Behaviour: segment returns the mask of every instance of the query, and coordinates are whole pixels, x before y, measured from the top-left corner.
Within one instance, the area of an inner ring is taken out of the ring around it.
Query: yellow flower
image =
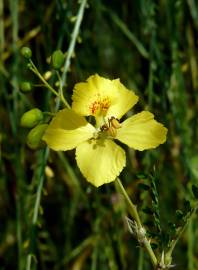
[[[76,84],[74,88],[72,109],[64,109],[58,112],[56,116],[51,121],[44,135],[43,139],[52,150],[59,151],[64,151],[76,148],[76,158],[78,166],[84,177],[96,187],[114,181],[116,177],[120,174],[126,163],[125,151],[113,141],[118,140],[137,150],[142,150],[154,148],[166,141],[167,129],[161,124],[154,120],[154,115],[147,111],[143,111],[135,115],[130,117],[124,121],[120,122],[121,117],[138,102],[138,97],[132,91],[127,89],[118,79],[114,80],[110,80],[97,75],[93,75],[88,78],[86,82]],[[95,125],[90,124],[85,118],[85,116],[94,116],[96,123]]]

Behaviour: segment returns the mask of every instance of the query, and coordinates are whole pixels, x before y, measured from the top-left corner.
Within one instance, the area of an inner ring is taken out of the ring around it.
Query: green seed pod
[[[48,126],[48,124],[40,124],[35,127],[29,132],[27,136],[27,140],[26,142],[29,148],[33,149],[34,150],[41,147],[45,145],[44,141],[42,141],[42,138],[45,131]]]
[[[32,55],[32,52],[30,48],[28,47],[22,47],[21,51],[22,57],[23,55],[26,59],[30,59]]]
[[[60,50],[56,50],[58,51],[53,52],[51,59],[51,64],[53,68],[58,70],[59,69],[61,68],[64,62],[64,55],[62,51]]]
[[[26,92],[30,92],[32,90],[32,86],[30,82],[26,81],[22,82],[21,82],[20,86],[20,90],[25,93]]]
[[[43,120],[43,115],[42,111],[37,108],[35,108],[33,109],[28,111],[23,114],[20,121],[20,125],[23,127],[32,128],[38,124],[39,122]]]

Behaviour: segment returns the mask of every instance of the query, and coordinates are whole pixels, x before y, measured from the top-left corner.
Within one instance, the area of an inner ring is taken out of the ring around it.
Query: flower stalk
[[[134,221],[133,223],[135,228],[135,234],[138,239],[137,240],[143,245],[149,256],[154,267],[154,268],[157,266],[158,262],[156,257],[153,251],[149,240],[146,236],[146,232],[142,224],[138,213],[137,208],[133,203],[129,197],[119,178],[117,178],[116,181],[117,185],[118,184],[120,191],[124,197],[128,206],[128,210],[131,216]]]
[[[57,72],[56,71],[59,82],[59,92],[60,100],[65,101],[63,102],[67,108],[70,108],[70,106],[66,99],[65,98],[63,92],[63,87],[61,77],[58,71]]]
[[[36,75],[37,75],[38,78],[42,81],[46,88],[48,88],[52,93],[58,97],[59,95],[57,91],[51,87],[51,85],[46,81],[37,68],[34,64],[32,60],[30,59],[29,58],[30,65],[29,67],[32,72]]]
[[[34,64],[32,60],[30,58],[29,62],[30,60],[30,67],[29,67],[32,72],[41,80],[46,88],[52,92],[55,96],[59,97],[59,98],[68,109],[70,107],[63,95],[62,90],[61,90],[59,94],[54,88],[52,88],[50,84],[46,81],[37,68]],[[60,89],[62,88],[61,86]]]

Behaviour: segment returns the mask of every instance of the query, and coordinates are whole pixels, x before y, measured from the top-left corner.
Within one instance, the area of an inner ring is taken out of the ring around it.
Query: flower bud
[[[22,57],[23,55],[26,59],[30,59],[32,55],[32,52],[30,48],[28,47],[22,47],[21,51]]]
[[[30,148],[34,150],[43,146],[44,144],[44,142],[42,140],[43,135],[45,131],[48,126],[48,124],[40,124],[35,127],[29,132],[27,136],[27,140],[26,142],[29,148]]]
[[[23,127],[32,128],[36,125],[41,121],[43,120],[43,115],[42,111],[37,108],[35,108],[33,109],[28,111],[23,114],[20,121],[20,125]]]
[[[62,51],[60,50],[55,50],[57,51],[53,52],[51,59],[51,64],[53,68],[58,70],[59,69],[60,69],[64,62],[64,55]]]
[[[23,81],[25,82],[21,82],[20,86],[20,90],[25,93],[28,92],[30,92],[32,90],[32,86],[30,82],[28,81]]]

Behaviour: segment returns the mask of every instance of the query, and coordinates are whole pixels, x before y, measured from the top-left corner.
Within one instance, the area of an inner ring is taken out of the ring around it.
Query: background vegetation
[[[40,81],[28,70],[26,62],[20,54],[20,47],[28,46],[32,49],[34,62],[42,74],[51,69],[48,59],[54,50],[61,49],[67,52],[79,6],[78,1],[54,0],[50,1],[16,0],[0,1],[0,159],[0,269],[25,269],[28,255],[32,254],[32,269],[46,270],[77,269],[106,270],[130,269],[149,270],[151,266],[146,254],[138,247],[138,243],[129,232],[125,219],[126,213],[124,201],[117,191],[113,183],[97,189],[86,182],[76,165],[74,151],[58,153],[44,149],[32,151],[25,144],[27,131],[20,127],[20,117],[26,110],[37,107],[44,111],[54,111],[54,97],[43,87],[35,87],[32,93],[25,95],[20,92],[19,85],[24,80],[29,80],[35,85],[40,85]],[[151,235],[156,231],[162,249],[181,218],[176,210],[188,211],[188,201],[192,198],[191,186],[198,183],[198,53],[198,3],[194,0],[161,0],[117,1],[94,0],[88,1],[67,79],[65,91],[68,100],[70,100],[74,83],[85,80],[89,75],[96,73],[109,78],[120,78],[124,84],[135,91],[140,97],[139,105],[135,106],[134,113],[146,108],[153,112],[158,120],[163,123],[169,130],[167,143],[155,150],[141,152],[127,151],[127,166],[121,175],[122,182],[132,199],[138,206],[143,220],[147,225]],[[175,269],[198,270],[198,222],[195,216],[190,222],[174,253]],[[37,219],[35,219],[35,204],[38,194],[42,195]],[[150,191],[141,190],[140,182],[152,186]],[[55,77],[52,73],[49,83],[55,83]],[[150,204],[155,208],[149,211]]]

